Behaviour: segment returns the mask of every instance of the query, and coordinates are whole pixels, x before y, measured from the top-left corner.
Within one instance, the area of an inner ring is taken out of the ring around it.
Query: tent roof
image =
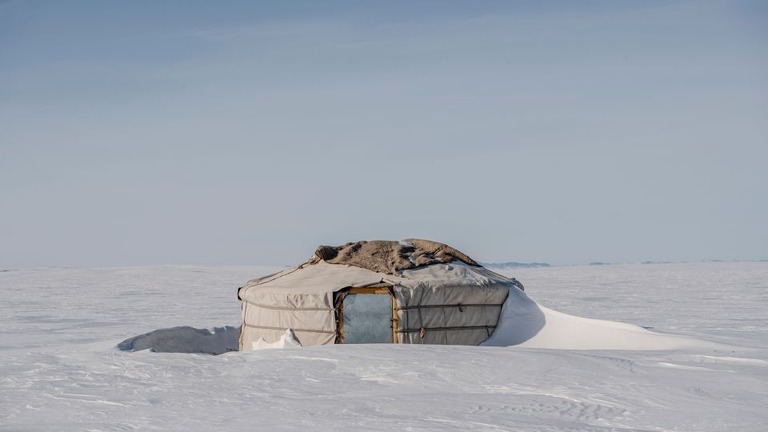
[[[315,257],[299,266],[271,275],[249,281],[239,290],[239,297],[244,300],[255,300],[259,295],[268,293],[319,294],[337,291],[344,288],[374,285],[382,282],[407,287],[415,288],[419,286],[433,288],[444,286],[461,287],[472,287],[496,285],[514,286],[521,288],[516,280],[495,273],[479,265],[469,257],[454,249],[436,242],[428,242],[437,246],[440,251],[430,252],[411,243],[378,241],[351,243],[334,248],[338,253],[334,256],[324,247],[319,247]],[[408,255],[398,255],[402,260],[392,260],[392,253],[399,253],[404,250],[412,252]],[[371,267],[380,271],[364,268],[361,262]],[[396,272],[384,271],[395,268]],[[424,262],[428,264],[416,265]],[[376,254],[383,251],[387,253]]]
[[[239,294],[241,299],[245,300],[252,295],[268,293],[318,294],[337,291],[344,288],[374,285],[382,282],[390,284],[414,288],[418,286],[437,288],[442,286],[473,287],[503,284],[516,287],[516,281],[479,266],[470,266],[461,262],[446,264],[439,264],[403,271],[401,276],[388,275],[348,265],[332,264],[321,261],[313,264],[307,264],[278,273],[250,281],[242,287]]]

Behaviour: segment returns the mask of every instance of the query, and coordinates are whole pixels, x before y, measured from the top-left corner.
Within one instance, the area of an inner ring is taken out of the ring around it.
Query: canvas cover
[[[392,252],[402,258],[401,251],[391,243],[407,246],[413,243],[393,242],[382,244],[366,242],[356,249],[364,252],[356,258],[356,252],[343,252],[358,242],[339,247],[337,254],[327,261],[318,256],[295,268],[250,281],[238,290],[238,296],[243,303],[240,350],[249,350],[260,338],[270,343],[277,340],[290,328],[303,346],[331,344],[338,340],[336,294],[352,287],[386,286],[395,299],[396,339],[397,343],[414,343],[476,345],[486,340],[494,330],[509,289],[522,289],[516,280],[497,274],[480,266],[470,258],[452,248],[445,254],[431,252],[420,262],[431,262],[425,265],[414,265],[407,257],[408,265],[393,259]],[[347,256],[356,263],[360,262],[357,258],[364,256],[368,266],[381,271],[377,271],[352,264],[332,263],[340,255]],[[373,243],[377,251],[388,251],[380,255],[364,253],[369,243]],[[432,262],[431,259],[446,260],[448,256],[454,256],[449,262]],[[467,259],[455,258],[454,251]],[[379,256],[383,264],[371,258]],[[412,251],[420,252],[414,245]]]

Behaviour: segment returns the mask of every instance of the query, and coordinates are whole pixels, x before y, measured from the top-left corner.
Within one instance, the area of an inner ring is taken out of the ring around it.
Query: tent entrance
[[[353,287],[344,292],[341,298],[341,305],[339,309],[339,337],[341,344],[394,343],[396,334],[394,330],[396,321],[394,313],[394,297],[390,289],[385,287]]]

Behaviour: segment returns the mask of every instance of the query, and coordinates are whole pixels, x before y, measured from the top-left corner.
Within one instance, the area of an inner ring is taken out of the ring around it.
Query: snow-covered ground
[[[504,271],[523,282],[537,309],[522,308],[516,312],[527,330],[516,334],[520,346],[459,347],[370,345],[321,347],[229,353],[218,355],[121,351],[115,346],[140,334],[171,327],[217,328],[210,337],[229,335],[240,319],[235,289],[250,278],[276,270],[268,267],[154,267],[87,269],[52,268],[0,271],[0,431],[218,430],[514,430],[559,431],[584,430],[765,431],[768,416],[768,263],[703,263],[535,268]],[[187,328],[180,331],[192,339],[201,334]]]

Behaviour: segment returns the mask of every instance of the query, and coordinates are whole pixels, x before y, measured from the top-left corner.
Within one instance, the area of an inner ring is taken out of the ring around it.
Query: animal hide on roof
[[[434,241],[419,239],[408,239],[401,242],[393,241],[363,241],[347,243],[341,246],[319,246],[309,263],[315,263],[321,260],[331,264],[344,264],[358,267],[381,273],[397,275],[402,271],[435,264],[448,263],[458,260],[472,266],[480,266],[477,262],[465,254],[450,246]]]

